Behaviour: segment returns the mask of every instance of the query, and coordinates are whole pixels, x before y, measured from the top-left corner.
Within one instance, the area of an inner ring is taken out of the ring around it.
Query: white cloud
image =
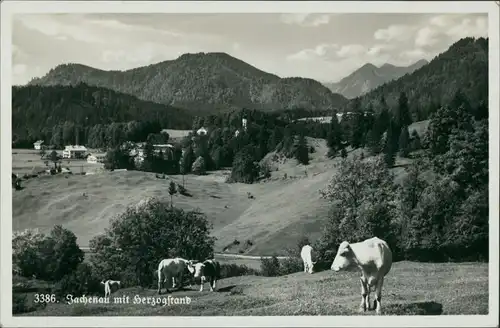
[[[390,25],[389,27],[375,31],[374,36],[375,40],[380,40],[388,42],[393,41],[403,41],[408,39],[408,35],[413,29],[412,27],[405,25]]]
[[[81,26],[76,22],[73,24],[66,22],[62,22],[53,16],[51,17],[39,14],[33,14],[29,15],[23,15],[18,19],[24,26],[30,29],[38,31],[48,36],[63,38],[72,38],[76,40],[92,43],[105,43],[106,41],[103,37],[91,32],[88,28]]]
[[[432,46],[438,43],[439,41],[439,37],[438,39],[439,32],[436,30],[432,28],[428,27],[422,27],[424,28],[419,29],[416,36],[415,42],[415,46],[420,47]]]
[[[340,48],[336,53],[338,57],[343,58],[353,56],[358,56],[362,54],[366,53],[366,49],[362,45],[356,44],[351,44],[349,45],[345,45]]]
[[[287,60],[301,60],[299,61],[313,60],[324,57],[329,57],[332,53],[336,53],[340,47],[336,44],[322,43],[313,48],[304,49],[297,52],[288,56],[287,55]]]
[[[378,56],[383,54],[387,54],[387,52],[394,49],[396,47],[392,44],[376,44],[368,48],[367,53],[367,55],[372,56]]]
[[[488,37],[488,25],[487,18],[479,17],[475,19],[468,18],[464,18],[459,25],[456,25],[447,30],[446,33],[447,35],[456,39],[467,37]]]
[[[317,27],[321,25],[327,24],[330,22],[331,14],[320,14],[298,13],[292,14],[280,14],[280,20],[284,23],[289,25],[294,24],[302,26],[308,26]]]
[[[17,64],[13,66],[13,74],[16,75],[21,75],[25,73],[27,69],[27,65],[23,64]]]
[[[99,27],[114,30],[124,31],[138,33],[136,32],[154,33],[163,34],[169,36],[178,37],[182,36],[182,33],[174,31],[168,30],[158,29],[142,25],[132,25],[123,23],[117,20],[109,19],[105,20],[89,19],[88,22]]]
[[[416,48],[414,49],[403,51],[400,55],[401,57],[408,60],[413,61],[419,60],[424,58],[429,54],[422,49],[420,48]]]

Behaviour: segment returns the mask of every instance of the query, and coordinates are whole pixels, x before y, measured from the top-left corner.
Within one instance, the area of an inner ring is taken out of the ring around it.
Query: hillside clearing
[[[325,140],[308,138],[308,144],[315,146],[315,152],[311,154],[310,165],[297,165],[296,159],[283,159],[271,152],[266,158],[273,168],[270,179],[254,184],[224,183],[230,172],[226,170],[211,172],[206,176],[185,175],[185,185],[191,197],[176,194],[173,199],[174,205],[187,210],[200,209],[214,225],[212,233],[216,238],[215,251],[256,255],[286,255],[285,249],[296,246],[297,239],[306,234],[311,240],[319,238],[329,209],[329,203],[320,197],[319,190],[326,187],[335,170],[335,165],[340,159],[328,159]],[[91,238],[104,232],[111,218],[124,211],[126,207],[149,197],[164,197],[169,200],[168,185],[171,180],[182,185],[182,175],[173,175],[163,179],[156,178],[154,173],[135,171],[100,172],[92,175],[43,176],[21,182],[25,189],[13,192],[13,230],[22,230],[28,228],[38,228],[43,232],[48,232],[54,225],[59,224],[74,232],[81,247],[88,246]],[[397,167],[393,168],[397,183],[405,174],[404,166],[412,160],[397,158]],[[348,157],[363,153],[362,149],[348,150]],[[232,246],[235,240],[240,243],[236,246]],[[254,195],[254,199],[249,199],[248,194]]]
[[[169,296],[176,297],[188,296],[192,299],[190,304],[164,306],[147,304],[133,304],[134,297],[157,297],[156,290],[135,287],[119,290],[113,297],[129,296],[129,304],[107,304],[67,305],[62,301],[58,304],[49,304],[45,309],[25,314],[25,316],[132,316],[211,316],[215,315],[232,316],[251,315],[255,316],[270,315],[358,315],[358,306],[361,298],[359,288],[359,273],[355,271],[336,273],[328,270],[310,275],[302,272],[280,277],[243,276],[224,279],[218,283],[217,292],[204,291],[200,293],[197,286],[180,291],[175,291]],[[392,269],[385,281],[382,302],[384,315],[442,315],[488,314],[488,263],[448,263],[438,264],[407,262],[395,262]],[[375,311],[368,311],[366,315],[373,315]],[[164,293],[160,297],[168,297]]]

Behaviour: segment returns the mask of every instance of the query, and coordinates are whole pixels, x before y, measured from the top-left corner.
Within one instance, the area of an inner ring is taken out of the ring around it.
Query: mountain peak
[[[428,63],[424,58],[412,65],[405,67],[401,67],[386,63],[379,67],[378,67],[371,63],[367,63],[343,79],[336,83],[325,84],[331,91],[339,93],[348,98],[356,98],[383,84],[396,79],[404,75],[412,72],[420,68]]]
[[[247,63],[224,52],[200,52],[196,53],[185,53],[175,59],[122,71],[104,71],[88,67],[84,69],[71,66],[62,66],[56,71],[52,71],[43,77],[29,83],[41,85],[76,85],[83,82],[91,86],[98,86],[135,96],[140,99],[181,108],[214,111],[236,108],[251,107],[255,109],[268,110],[291,109],[300,107],[312,110],[329,110],[342,106],[348,99],[338,94],[334,94],[322,84],[312,79],[296,78],[283,79],[278,76],[263,71]]]

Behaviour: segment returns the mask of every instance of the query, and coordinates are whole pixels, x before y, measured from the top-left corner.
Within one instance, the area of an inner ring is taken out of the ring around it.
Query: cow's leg
[[[213,290],[215,290],[216,286],[216,281],[217,279],[214,275],[213,280]]]
[[[367,306],[367,302],[366,302],[369,293],[366,279],[363,277],[360,278],[361,286],[361,295],[362,297],[360,305],[360,310],[361,312],[365,312],[367,309],[366,304]]]
[[[304,260],[304,273],[307,273],[308,269],[307,264]]]
[[[166,292],[168,295],[169,291],[169,286],[170,284],[173,280],[172,274],[168,273],[170,274],[166,274],[165,282],[166,284]]]
[[[380,314],[381,312],[381,300],[382,290],[384,279],[384,277],[381,277],[378,281],[376,285],[376,297],[374,303],[374,309],[375,309],[377,314]]]
[[[212,291],[214,291],[215,282],[215,278],[213,277],[209,277],[209,283],[210,291],[214,292]]]
[[[161,294],[162,283],[163,281],[163,275],[161,270],[158,270],[158,294]]]
[[[205,278],[201,277],[200,284],[200,290],[198,291],[202,292],[203,291],[204,279]]]

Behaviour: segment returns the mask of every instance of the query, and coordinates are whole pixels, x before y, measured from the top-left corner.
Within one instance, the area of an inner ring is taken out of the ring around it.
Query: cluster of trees
[[[357,157],[343,160],[327,188],[321,193],[333,203],[323,238],[317,244],[324,258],[334,256],[327,250],[335,250],[342,240],[357,241],[376,236],[386,240],[393,249],[397,259],[435,261],[488,260],[488,118],[480,110],[471,115],[467,100],[458,93],[451,105],[440,107],[432,116],[423,143],[424,151],[410,166],[401,184],[396,186],[386,159],[388,153],[365,159]]]
[[[209,115],[205,117],[196,117],[192,126],[192,132],[187,136],[167,154],[154,152],[153,147],[155,135],[149,134],[145,146],[145,157],[142,164],[135,164],[130,154],[130,147],[122,145],[116,146],[108,152],[106,159],[106,168],[120,168],[135,169],[159,173],[180,174],[186,174],[190,173],[203,174],[207,171],[228,167],[232,167],[232,174],[229,181],[251,183],[265,175],[265,168],[258,163],[271,151],[279,151],[291,158],[296,158],[300,163],[308,164],[310,148],[305,138],[310,132],[314,137],[318,130],[326,131],[327,125],[312,121],[286,122],[283,116],[288,113],[266,113],[255,110],[243,110],[217,115]],[[203,126],[208,130],[208,134],[199,134],[195,132]],[[247,118],[247,125],[245,129],[242,125],[242,118]]]
[[[73,144],[78,141],[82,144],[91,144],[97,147],[103,147],[114,144],[113,139],[119,138],[120,133],[130,133],[133,129],[132,136],[144,142],[149,133],[158,133],[163,128],[189,129],[196,111],[188,111],[161,104],[140,100],[132,96],[99,87],[93,87],[81,83],[74,86],[38,86],[34,85],[22,86],[13,86],[12,91],[12,117],[13,147],[32,147],[34,141],[41,139],[47,144],[54,142],[55,146],[66,142]],[[117,125],[127,126],[131,124],[144,125],[140,127],[117,127]]]

